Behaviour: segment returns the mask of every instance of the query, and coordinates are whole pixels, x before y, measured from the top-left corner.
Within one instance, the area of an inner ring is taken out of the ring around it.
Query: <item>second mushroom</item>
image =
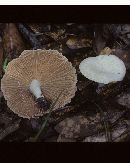
[[[89,57],[85,59],[80,63],[79,67],[80,71],[84,76],[90,80],[100,83],[105,84],[112,83],[110,82],[122,81],[125,76],[126,72],[126,68],[124,63],[121,59],[114,55],[105,54],[103,55],[104,54],[94,57]]]

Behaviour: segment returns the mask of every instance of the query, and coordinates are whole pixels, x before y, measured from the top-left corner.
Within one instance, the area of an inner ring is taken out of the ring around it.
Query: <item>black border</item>
[[[2,5],[4,6],[0,6],[0,21],[3,22],[42,22],[61,23],[68,22],[87,23],[129,23],[130,21],[130,14],[129,16],[130,10],[130,6],[126,5],[122,6],[116,5],[117,6],[109,5],[108,6],[104,5],[99,6],[93,5],[78,5],[80,6],[75,5],[69,6],[71,5],[65,5],[67,6],[61,5],[56,6],[42,5],[28,5],[30,6],[24,5],[10,5],[12,6]]]
[[[103,162],[107,163],[116,162],[125,162],[125,163],[129,162],[130,152],[130,147],[129,143],[19,143],[13,142],[15,143],[0,143],[0,163],[2,159],[12,163],[11,158],[17,159],[17,162],[24,160],[24,162],[48,162],[48,158],[52,163],[56,159],[60,160],[60,162],[67,162],[71,161],[71,163],[76,162],[86,162],[90,163],[93,162]],[[45,23],[43,22],[58,23],[72,22],[81,23],[95,23],[93,24],[100,23],[130,23],[130,6],[30,6],[19,6],[0,6],[0,22],[23,22],[30,23],[28,22]],[[45,160],[42,161],[41,156]]]
[[[31,162],[46,163],[50,162],[52,163],[56,161],[57,162],[59,161],[60,163],[64,162],[69,163],[67,162],[76,163],[83,163],[81,162],[89,163],[93,162],[100,163],[112,163],[110,162],[118,163],[122,162],[125,163],[129,163],[130,150],[129,149],[129,143],[0,143],[0,162],[7,162],[14,163],[14,160],[18,162],[27,162],[27,163]]]

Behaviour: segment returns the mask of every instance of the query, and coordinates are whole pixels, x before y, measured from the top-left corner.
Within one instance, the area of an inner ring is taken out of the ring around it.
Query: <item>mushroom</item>
[[[21,117],[30,119],[31,118],[41,116],[48,112],[49,105],[47,106],[48,102],[50,105],[55,102],[60,93],[62,92],[56,104],[53,109],[54,110],[62,107],[66,104],[70,102],[72,97],[74,97],[77,87],[76,88],[77,79],[76,70],[68,60],[68,59],[56,50],[24,50],[21,55],[17,59],[13,59],[8,65],[5,73],[1,81],[1,88],[4,96],[7,101],[7,104],[10,109]]]
[[[85,59],[80,63],[79,68],[81,73],[87,78],[91,80],[99,83],[106,84],[117,81],[122,81],[126,73],[126,68],[123,61],[116,56],[114,55],[110,55],[104,54],[106,55],[101,55],[94,57],[90,57]]]

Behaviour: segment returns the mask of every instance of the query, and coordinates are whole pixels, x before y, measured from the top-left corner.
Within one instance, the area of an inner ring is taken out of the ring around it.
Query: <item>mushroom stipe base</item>
[[[50,106],[50,102],[43,97],[39,97],[36,101],[38,105],[38,107],[39,107],[45,111],[47,111],[48,110]]]

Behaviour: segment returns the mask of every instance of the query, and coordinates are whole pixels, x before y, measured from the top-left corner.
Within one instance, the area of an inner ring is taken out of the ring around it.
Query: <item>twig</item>
[[[51,106],[49,110],[49,113],[46,118],[41,127],[41,128],[37,134],[32,140],[34,142],[36,142],[43,131],[49,118],[51,114],[52,109],[53,109],[57,102],[60,96],[63,92],[64,91],[62,91],[54,102]]]
[[[112,140],[111,132],[108,130],[110,129],[109,125],[107,121],[105,121],[104,117],[104,113],[101,108],[102,107],[98,107],[100,106],[94,102],[94,103],[97,107],[99,109],[100,113],[103,118],[103,122],[106,133],[105,136],[106,134],[106,138],[108,142],[111,142]]]
[[[41,42],[37,41],[39,40],[37,39],[35,34],[30,31],[29,30],[28,28],[30,27],[26,28],[28,27],[24,25],[26,24],[18,23],[18,25],[17,24],[19,31],[22,33],[20,34],[24,34],[22,35],[24,36],[26,40],[28,40],[33,48],[34,49],[39,49],[40,48],[41,50],[42,47]]]

